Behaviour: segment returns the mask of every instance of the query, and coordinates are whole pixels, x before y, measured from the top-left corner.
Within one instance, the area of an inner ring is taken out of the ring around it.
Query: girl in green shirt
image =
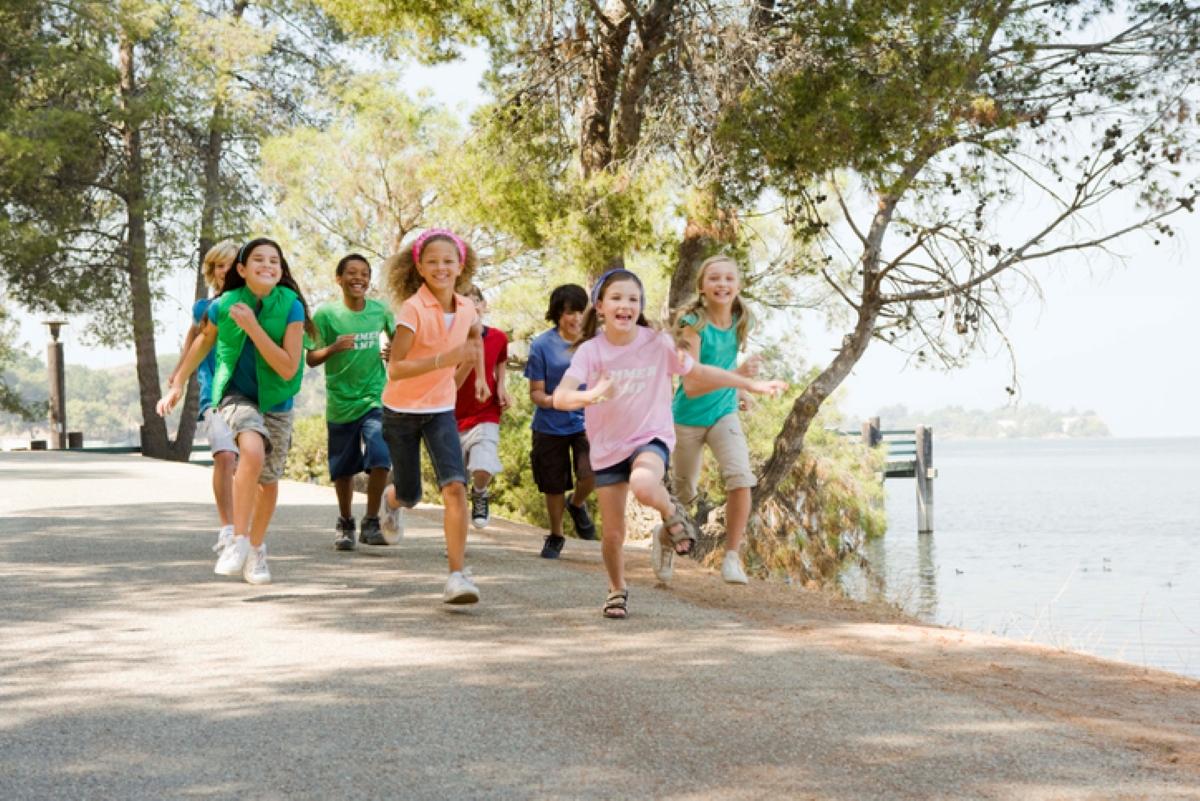
[[[696,499],[704,445],[708,445],[717,458],[726,492],[726,552],[722,567],[722,577],[729,583],[744,584],[748,581],[740,558],[740,546],[749,518],[752,489],[757,482],[750,465],[748,446],[737,415],[741,402],[734,388],[723,388],[695,397],[687,397],[681,385],[674,396],[673,409],[677,441],[672,466],[675,491],[681,502],[690,507]],[[739,349],[743,347],[754,322],[753,316],[740,298],[740,278],[737,264],[728,256],[714,256],[702,263],[697,280],[697,298],[680,314],[677,336],[680,345],[701,363],[753,376],[757,373],[758,357],[749,358],[740,368],[736,366]]]

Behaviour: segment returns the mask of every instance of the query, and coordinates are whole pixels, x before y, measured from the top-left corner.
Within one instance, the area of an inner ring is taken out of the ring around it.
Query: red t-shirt
[[[499,423],[502,411],[496,394],[497,383],[495,366],[507,360],[507,338],[504,332],[494,327],[485,327],[482,334],[486,383],[491,392],[489,399],[481,404],[475,399],[475,381],[474,370],[469,374],[457,392],[455,411],[459,431],[464,432],[481,423]]]

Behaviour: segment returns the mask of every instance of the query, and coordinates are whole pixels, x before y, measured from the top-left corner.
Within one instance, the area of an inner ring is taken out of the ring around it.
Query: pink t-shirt
[[[655,439],[662,440],[672,451],[676,442],[671,406],[673,390],[671,377],[691,372],[695,361],[685,353],[682,361],[670,334],[639,326],[635,339],[629,345],[613,345],[601,334],[583,343],[576,351],[564,375],[592,386],[607,372],[614,384],[606,401],[585,407],[584,415],[592,468],[598,470],[617,464],[632,455],[635,449]]]

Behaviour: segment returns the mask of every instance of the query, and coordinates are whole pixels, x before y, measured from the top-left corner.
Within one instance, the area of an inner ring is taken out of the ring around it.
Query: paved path
[[[333,490],[285,482],[269,542],[274,583],[260,588],[214,576],[209,548],[214,528],[206,468],[120,456],[50,453],[1,453],[0,469],[0,799],[112,798],[915,799],[1200,799],[1200,682],[952,630],[911,625],[885,612],[761,582],[733,589],[697,565],[683,568],[670,589],[654,586],[644,551],[631,546],[631,618],[605,622],[598,611],[605,589],[597,545],[570,540],[560,562],[540,561],[538,531],[501,522],[470,539],[471,560],[484,599],[477,607],[453,610],[438,603],[445,571],[437,509],[410,515],[410,534],[400,546],[338,554],[332,550]]]

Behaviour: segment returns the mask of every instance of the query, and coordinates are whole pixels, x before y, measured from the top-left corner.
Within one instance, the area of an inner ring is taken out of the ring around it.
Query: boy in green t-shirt
[[[381,531],[378,514],[390,467],[389,451],[382,435],[382,391],[386,383],[387,349],[380,349],[379,334],[385,332],[390,340],[395,330],[394,315],[382,302],[365,297],[370,287],[371,269],[365,257],[352,253],[339,260],[335,275],[343,294],[342,300],[325,304],[312,316],[318,340],[306,356],[309,367],[325,364],[329,471],[335,486],[339,507],[339,518],[335,527],[335,549],[347,551],[355,549],[355,521],[352,515],[353,477],[364,470],[369,475],[366,508],[359,537],[361,543],[373,545],[388,545]]]

